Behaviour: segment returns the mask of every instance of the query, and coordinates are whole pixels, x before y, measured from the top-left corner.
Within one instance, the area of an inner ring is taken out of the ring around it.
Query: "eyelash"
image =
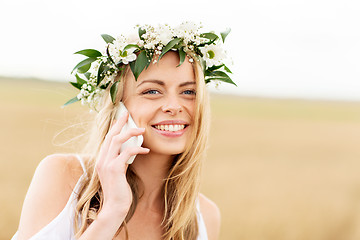
[[[154,93],[150,93],[152,92],[156,92],[154,91],[159,92],[161,91],[159,91],[154,89],[151,89],[147,90],[141,93],[144,95],[149,94],[153,95],[151,94],[156,94]],[[196,95],[196,91],[194,90],[184,90],[183,93],[187,92],[191,92],[188,94],[185,95]]]
[[[154,92],[155,91],[160,92],[158,90],[151,89],[147,90],[141,93],[144,94],[152,94],[149,92]]]
[[[185,92],[192,92],[188,95],[196,95],[196,91],[194,90],[185,90],[184,92],[183,90],[183,94]]]

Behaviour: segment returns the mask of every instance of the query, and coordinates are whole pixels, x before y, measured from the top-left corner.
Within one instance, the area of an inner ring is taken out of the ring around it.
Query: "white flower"
[[[199,30],[201,27],[192,22],[185,22],[174,28],[174,36],[177,36],[178,38],[182,38],[184,39],[184,43],[187,44],[190,42],[195,42],[199,36]]]
[[[120,58],[124,64],[128,64],[128,63],[133,61],[136,60],[137,57],[135,53],[133,52],[137,49],[135,47],[133,50],[129,49],[123,52],[123,56],[120,56]]]
[[[144,41],[143,40],[139,40],[138,42],[138,46],[141,47],[143,47],[144,43]]]
[[[203,59],[205,60],[207,67],[211,67],[215,65],[216,66],[221,65],[223,61],[226,56],[223,50],[220,45],[210,44],[212,45],[207,45],[203,47],[200,49],[202,54],[203,54]]]
[[[105,85],[110,82],[113,82],[117,74],[117,72],[114,72],[116,73],[110,75],[106,75],[102,81],[102,85]]]
[[[173,36],[173,34],[170,27],[167,25],[160,25],[159,28],[158,30],[157,28],[158,36],[159,43],[161,43],[165,46],[172,40]]]
[[[137,44],[140,40],[139,35],[134,33],[133,33],[129,35],[127,39],[128,41],[128,43],[135,44]]]
[[[136,54],[133,52],[137,49],[135,47],[129,48],[124,51],[124,49],[129,43],[133,44],[138,40],[134,37],[133,36],[130,40],[124,37],[125,36],[120,36],[114,40],[112,44],[109,44],[109,52],[115,63],[122,62],[125,64],[129,64],[127,63],[134,61],[136,58]]]
[[[156,42],[149,42],[145,44],[144,43],[144,48],[149,49],[154,49],[156,44]]]
[[[182,23],[174,29],[174,32],[185,34],[184,33],[195,35],[193,34],[197,34],[200,27],[195,24],[195,23],[187,21]]]

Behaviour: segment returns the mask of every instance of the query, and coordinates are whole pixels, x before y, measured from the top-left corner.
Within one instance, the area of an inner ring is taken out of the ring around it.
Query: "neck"
[[[139,190],[140,198],[138,202],[138,207],[142,209],[149,209],[158,212],[163,210],[164,206],[163,187],[171,164],[174,158],[173,156],[165,155],[158,154],[149,152],[151,153],[144,155],[138,155],[134,161],[131,166],[134,171],[141,181],[139,185]]]

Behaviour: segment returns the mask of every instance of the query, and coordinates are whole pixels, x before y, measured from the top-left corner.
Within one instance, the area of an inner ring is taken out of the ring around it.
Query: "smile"
[[[170,124],[166,125],[165,124],[163,125],[153,125],[153,127],[159,130],[163,131],[167,131],[174,132],[182,130],[187,126],[183,124],[173,124],[175,125]]]
[[[152,125],[151,125],[153,130],[159,134],[165,137],[179,137],[183,135],[187,130],[187,128],[189,125],[189,123],[185,121],[181,120],[166,120],[164,121],[158,122]]]

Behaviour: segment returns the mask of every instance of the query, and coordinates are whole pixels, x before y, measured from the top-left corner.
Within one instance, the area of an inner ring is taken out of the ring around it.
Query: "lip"
[[[158,133],[166,137],[179,137],[183,135],[187,129],[187,128],[189,125],[189,123],[185,121],[181,120],[165,120],[151,125],[153,130]],[[175,132],[169,131],[160,130],[154,127],[154,125],[185,125],[185,128],[181,130]]]
[[[185,121],[181,120],[165,120],[154,124],[152,124],[152,126],[155,125],[176,125],[174,124],[183,125],[189,125],[189,123]]]

